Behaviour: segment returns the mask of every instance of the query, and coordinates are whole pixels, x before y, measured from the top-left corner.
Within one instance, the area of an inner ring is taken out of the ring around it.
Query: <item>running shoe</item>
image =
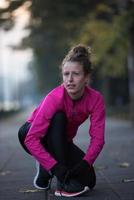
[[[33,181],[33,185],[38,189],[45,190],[49,189],[51,184],[51,180],[52,176],[46,171],[45,171],[41,165],[36,161],[36,168],[37,170],[36,175]]]
[[[55,192],[55,196],[71,197],[79,196],[87,192],[88,190],[89,192],[89,188],[88,186],[84,186],[77,181],[73,179],[72,178],[69,182],[65,183],[60,183],[58,180],[57,186],[57,190]]]

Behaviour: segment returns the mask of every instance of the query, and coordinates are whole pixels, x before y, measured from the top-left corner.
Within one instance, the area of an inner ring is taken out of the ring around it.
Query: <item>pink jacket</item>
[[[101,94],[97,91],[89,87],[85,87],[85,92],[81,99],[74,101],[70,98],[63,85],[60,85],[49,93],[43,100],[40,104],[34,111],[27,121],[33,123],[27,135],[25,140],[25,144],[31,153],[41,164],[46,170],[50,170],[57,162],[51,155],[51,154],[44,149],[40,142],[40,138],[41,138],[46,134],[52,118],[55,113],[59,110],[65,111],[67,118],[67,133],[68,141],[72,141],[75,136],[77,132],[78,127],[90,116],[90,127],[89,132],[91,139],[86,153],[84,158],[90,165],[93,164],[103,147],[104,143],[105,116],[105,106],[103,98]]]

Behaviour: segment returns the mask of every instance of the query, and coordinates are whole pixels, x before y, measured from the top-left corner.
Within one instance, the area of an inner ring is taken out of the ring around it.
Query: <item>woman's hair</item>
[[[86,74],[90,74],[92,71],[91,60],[90,56],[91,58],[91,51],[90,47],[86,46],[82,44],[78,44],[80,45],[75,46],[72,48],[71,49],[65,57],[62,62],[61,67],[62,68],[66,62],[79,62],[83,67],[84,73]]]

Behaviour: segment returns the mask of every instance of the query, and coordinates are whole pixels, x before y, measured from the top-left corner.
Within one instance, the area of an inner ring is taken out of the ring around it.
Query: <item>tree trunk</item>
[[[134,125],[134,37],[133,39],[134,31],[133,33],[131,32],[130,42],[129,46],[128,57],[128,65],[129,81],[129,88],[130,104],[130,117],[133,127]]]

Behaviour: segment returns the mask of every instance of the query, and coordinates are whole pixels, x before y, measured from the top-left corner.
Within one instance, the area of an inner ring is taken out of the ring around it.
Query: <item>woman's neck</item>
[[[81,99],[82,98],[84,94],[85,88],[81,91],[82,92],[71,94],[72,93],[68,93],[68,94],[72,100],[76,101],[77,100]]]

